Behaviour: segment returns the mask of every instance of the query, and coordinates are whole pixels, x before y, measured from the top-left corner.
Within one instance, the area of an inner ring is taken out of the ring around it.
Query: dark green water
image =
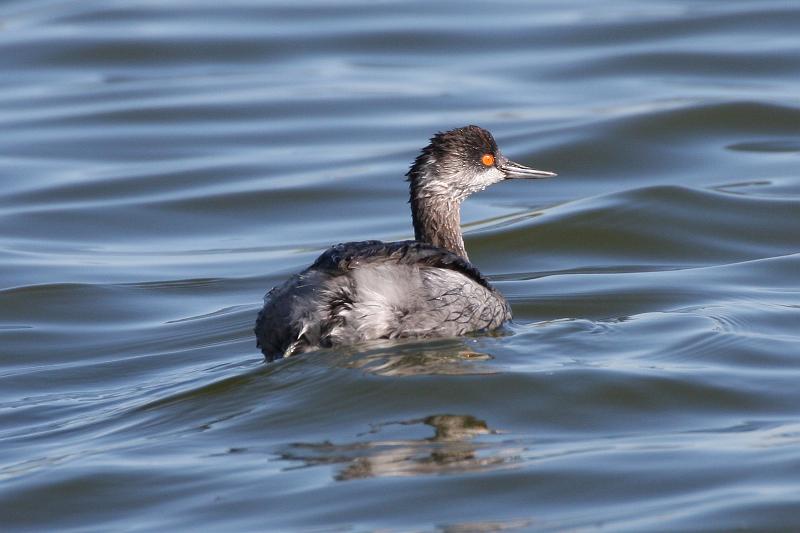
[[[800,3],[788,1],[326,2],[51,1],[4,1],[0,16],[0,531],[392,530],[800,530]],[[491,129],[509,158],[560,173],[551,181],[500,184],[470,199],[463,211],[469,257],[510,298],[516,321],[500,336],[362,346],[263,364],[251,329],[263,294],[334,242],[411,236],[403,173],[432,132],[471,123]]]

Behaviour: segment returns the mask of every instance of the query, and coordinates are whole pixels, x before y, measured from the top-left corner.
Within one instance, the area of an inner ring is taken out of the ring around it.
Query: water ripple
[[[0,519],[4,530],[97,529],[239,530],[362,529],[467,531],[597,529],[798,529],[798,396],[800,309],[799,55],[800,8],[778,0],[729,2],[491,2],[234,2],[13,0],[0,7],[0,224]],[[412,237],[404,172],[433,132],[474,122],[491,129],[507,156],[560,174],[555,180],[508,181],[466,201],[462,215],[470,257],[510,300],[516,320],[495,335],[355,346],[344,350],[322,350],[266,365],[255,347],[252,325],[263,294],[337,241]]]

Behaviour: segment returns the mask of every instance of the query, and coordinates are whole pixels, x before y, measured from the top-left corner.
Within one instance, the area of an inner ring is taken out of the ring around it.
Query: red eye
[[[484,165],[488,167],[493,165],[495,161],[495,157],[490,153],[487,153],[482,156],[481,161]]]

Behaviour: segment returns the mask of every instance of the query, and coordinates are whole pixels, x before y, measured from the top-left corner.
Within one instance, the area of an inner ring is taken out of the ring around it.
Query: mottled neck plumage
[[[460,202],[434,197],[430,198],[412,198],[412,215],[415,234],[415,240],[431,244],[448,250],[468,260],[468,256],[464,244],[460,223]]]
[[[407,175],[410,183],[410,200],[415,236],[415,240],[446,249],[468,260],[460,225],[460,210],[461,200],[453,194],[453,190],[430,174],[436,172],[436,162],[427,148],[417,159]]]

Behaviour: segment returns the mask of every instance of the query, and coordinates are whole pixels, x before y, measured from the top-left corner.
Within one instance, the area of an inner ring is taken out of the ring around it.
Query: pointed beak
[[[516,163],[504,158],[503,159],[498,167],[505,175],[505,179],[539,179],[557,176],[557,174],[553,172],[538,170]]]

